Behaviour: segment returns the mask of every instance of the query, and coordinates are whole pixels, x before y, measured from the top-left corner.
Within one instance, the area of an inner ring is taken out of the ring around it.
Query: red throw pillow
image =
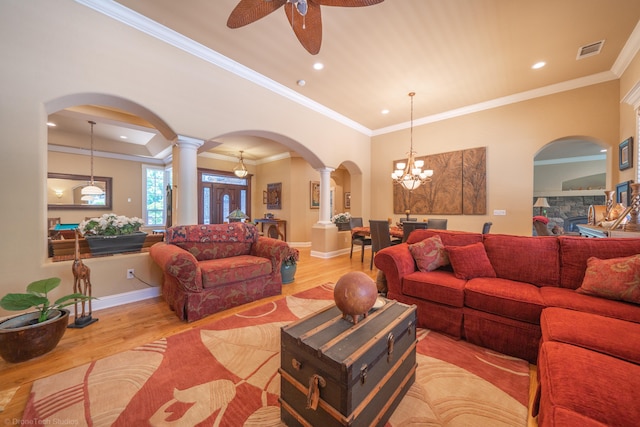
[[[477,277],[496,277],[495,271],[487,255],[483,244],[479,242],[470,245],[462,246],[446,246],[446,250],[456,278],[465,279],[471,279]]]
[[[587,261],[587,267],[581,287],[576,290],[581,293],[601,297],[609,299],[618,300],[640,304],[640,254],[634,256],[605,259],[601,259],[594,257],[590,257]]]
[[[438,268],[449,264],[449,260],[440,236],[436,235],[434,236],[423,240],[414,244],[409,245],[409,249],[418,267],[419,271],[425,272],[432,271]]]

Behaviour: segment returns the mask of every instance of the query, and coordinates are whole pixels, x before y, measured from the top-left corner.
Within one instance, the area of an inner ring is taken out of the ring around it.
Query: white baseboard
[[[92,301],[92,310],[97,311],[103,309],[119,306],[121,305],[153,298],[157,297],[161,295],[160,287],[150,287],[148,288],[112,295],[101,297]]]

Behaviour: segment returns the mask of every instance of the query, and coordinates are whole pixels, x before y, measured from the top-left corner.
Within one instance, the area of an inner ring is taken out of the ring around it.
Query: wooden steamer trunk
[[[289,426],[381,426],[385,424],[415,379],[416,361],[416,307],[385,299],[386,304],[377,310],[371,310],[367,317],[355,324],[342,318],[342,313],[335,305],[283,327],[281,331],[281,395],[280,399],[282,420]]]

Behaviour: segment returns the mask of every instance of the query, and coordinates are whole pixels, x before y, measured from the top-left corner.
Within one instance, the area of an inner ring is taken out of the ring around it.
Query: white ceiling
[[[416,122],[457,114],[617,78],[640,45],[638,31],[633,33],[640,19],[640,0],[541,0],[535,1],[509,0],[386,0],[374,6],[351,8],[322,6],[323,42],[318,55],[311,55],[297,41],[282,8],[262,19],[239,29],[229,29],[225,22],[239,0],[119,0],[114,6],[123,6],[183,35],[340,114],[376,134],[388,131],[390,127],[408,124],[410,111],[409,91],[414,91],[414,118]],[[227,139],[210,151],[235,156],[240,148],[248,159],[260,159],[285,151],[283,147],[269,141],[254,139]],[[579,47],[605,39],[601,54],[576,60]],[[548,64],[538,71],[530,67],[539,60]],[[326,67],[319,72],[311,68],[318,60]],[[307,81],[303,87],[295,84],[300,79]],[[138,127],[142,138],[149,137]],[[382,109],[389,109],[389,114],[381,114]],[[61,120],[57,113],[51,120]],[[71,126],[66,120],[62,127]]]

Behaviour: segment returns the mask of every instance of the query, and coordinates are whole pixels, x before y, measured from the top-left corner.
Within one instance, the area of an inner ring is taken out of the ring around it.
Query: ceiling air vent
[[[605,40],[600,40],[600,41],[583,46],[578,49],[577,60],[587,57],[599,54],[601,50]]]

